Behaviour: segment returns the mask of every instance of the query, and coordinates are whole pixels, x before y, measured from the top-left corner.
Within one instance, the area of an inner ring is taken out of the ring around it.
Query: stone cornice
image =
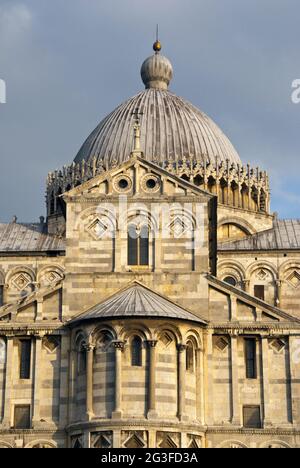
[[[222,330],[222,332],[228,332],[229,335],[236,331],[240,334],[243,334],[246,329],[247,332],[252,331],[257,333],[264,332],[271,334],[274,333],[275,335],[279,333],[293,335],[293,334],[298,335],[300,332],[300,327],[299,323],[265,323],[261,322],[247,323],[225,322],[227,323],[211,323],[206,327],[210,330],[217,331]]]
[[[60,323],[60,324],[30,324],[0,323],[0,333],[6,336],[16,336],[17,334],[24,333],[29,335],[44,334],[46,335],[55,332],[58,334],[63,335],[68,333],[68,329],[64,328],[64,324]]]
[[[300,435],[300,429],[294,429],[292,426],[291,429],[285,428],[281,428],[273,427],[275,428],[257,429],[251,429],[232,427],[207,427],[206,434],[230,434],[249,435],[269,435],[276,436],[280,435],[285,436],[296,436]]]
[[[201,425],[196,422],[181,422],[178,420],[171,421],[167,421],[159,419],[148,420],[144,419],[140,420],[132,419],[124,419],[117,420],[106,420],[93,420],[89,422],[86,422],[71,424],[66,428],[66,432],[70,433],[85,429],[91,429],[101,428],[101,430],[110,430],[114,428],[122,428],[122,430],[133,428],[157,428],[158,431],[162,428],[166,430],[174,430],[186,432],[192,431],[198,433],[200,436],[206,432],[206,426]]]

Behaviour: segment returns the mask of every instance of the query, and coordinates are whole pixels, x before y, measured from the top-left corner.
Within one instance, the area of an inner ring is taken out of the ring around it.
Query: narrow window
[[[140,229],[133,225],[130,225],[128,231],[128,265],[133,266],[145,266],[149,265],[149,230],[147,226],[144,226]]]
[[[29,340],[21,340],[20,343],[20,379],[30,379],[31,363],[31,341]]]
[[[14,429],[30,429],[31,427],[30,414],[30,405],[16,405],[14,409]]]
[[[149,265],[149,231],[147,226],[143,226],[141,230],[140,237],[139,247],[140,251],[140,265],[145,266]]]
[[[138,338],[137,336],[133,338],[131,344],[131,365],[135,367],[141,367],[142,365],[142,341],[139,336]]]
[[[192,343],[190,341],[187,345],[186,352],[186,370],[190,372],[194,372],[194,348]]]
[[[244,406],[243,409],[243,424],[245,428],[260,428],[262,427],[261,420],[261,413],[260,406]]]
[[[54,193],[52,193],[50,194],[49,207],[49,214],[52,215],[55,213],[55,198]]]
[[[256,355],[257,351],[256,350],[256,339],[248,338],[250,339],[245,339],[245,346],[246,368],[246,378],[249,379],[257,379],[257,372]]]
[[[265,301],[265,286],[261,285],[255,285],[254,288],[254,296],[259,299]]]
[[[131,225],[128,230],[128,265],[132,266],[133,265],[138,265],[138,236],[136,227]]]
[[[85,374],[86,370],[86,352],[84,348],[82,347],[81,347],[78,352],[78,375],[80,375]]]

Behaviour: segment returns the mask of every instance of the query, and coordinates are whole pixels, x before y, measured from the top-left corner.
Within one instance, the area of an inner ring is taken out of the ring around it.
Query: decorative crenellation
[[[213,163],[208,156],[204,155],[199,158],[193,156],[181,159],[170,159],[162,163],[156,157],[152,162],[171,173],[219,197],[219,203],[256,212],[270,213],[270,189],[269,178],[266,172],[256,168],[251,168],[249,164],[245,166],[234,164],[228,160],[226,164],[217,157]],[[115,167],[114,161],[110,164],[106,161],[100,160],[95,156],[92,160],[74,163],[69,166],[64,166],[62,170],[49,173],[47,180],[47,203],[48,215],[58,214],[62,209],[59,196],[68,191],[97,176],[102,174]]]

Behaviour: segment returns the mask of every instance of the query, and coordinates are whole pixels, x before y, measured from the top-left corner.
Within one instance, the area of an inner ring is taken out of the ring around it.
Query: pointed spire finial
[[[162,48],[161,42],[159,40],[159,26],[157,23],[156,36],[156,41],[153,46],[153,49],[157,55],[161,50]]]

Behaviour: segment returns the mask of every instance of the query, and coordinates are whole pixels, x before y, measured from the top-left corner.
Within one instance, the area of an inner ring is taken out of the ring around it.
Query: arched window
[[[78,356],[77,371],[78,375],[81,375],[85,373],[86,371],[86,352],[83,345],[82,344],[79,348],[78,352]]]
[[[57,214],[61,215],[61,214],[65,216],[66,214],[66,206],[65,202],[61,196],[62,194],[63,193],[61,188],[59,188],[57,193],[56,196],[57,203],[56,201],[57,209]]]
[[[49,214],[51,215],[55,213],[55,197],[53,191],[50,195],[49,202]]]
[[[235,278],[231,276],[226,276],[228,277],[224,278],[224,282],[230,285],[235,287],[237,286],[237,282]]]
[[[199,187],[203,185],[204,181],[203,183],[203,178],[198,174],[199,175],[195,176],[194,180],[194,184]]]
[[[194,347],[192,343],[190,342],[188,342],[186,350],[186,370],[189,372],[194,372]]]
[[[140,337],[136,336],[132,339],[131,344],[131,365],[135,367],[142,367],[142,341]]]
[[[149,266],[149,231],[148,226],[145,225],[140,228],[140,227],[134,225],[130,225],[128,229],[128,265],[133,266]]]

